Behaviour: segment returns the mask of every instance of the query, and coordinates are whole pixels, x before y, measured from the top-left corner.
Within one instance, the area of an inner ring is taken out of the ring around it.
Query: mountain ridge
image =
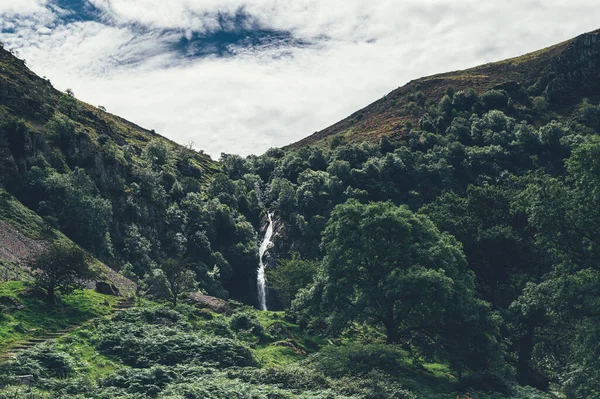
[[[600,87],[600,82],[592,72],[600,67],[600,28],[551,46],[519,56],[496,62],[488,63],[463,70],[441,73],[416,79],[392,91],[380,99],[355,112],[348,117],[326,128],[285,147],[292,149],[312,145],[318,145],[340,135],[352,142],[375,141],[384,135],[407,134],[411,126],[417,126],[420,118],[427,112],[425,107],[415,106],[415,96],[426,99],[440,99],[450,86],[456,91],[467,89],[473,89],[479,94],[492,89],[498,89],[515,92],[524,88],[531,96],[545,96],[553,109],[560,113],[566,113],[584,97],[595,97]]]

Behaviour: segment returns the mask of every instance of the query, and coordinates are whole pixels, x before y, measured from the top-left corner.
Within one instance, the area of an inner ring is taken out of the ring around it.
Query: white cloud
[[[45,12],[45,6],[47,2],[46,0],[0,0],[0,14],[11,15],[30,15],[38,13]]]
[[[109,25],[97,22],[80,22],[57,26],[48,31],[23,24],[16,34],[2,35],[2,39],[19,50],[38,74],[48,76],[59,89],[72,88],[80,98],[91,103],[104,105],[111,111],[182,143],[192,141],[216,157],[221,152],[260,153],[272,146],[281,146],[298,140],[339,120],[408,81],[425,75],[468,67],[521,54],[547,46],[599,27],[600,9],[586,0],[557,0],[547,1],[521,0],[495,1],[453,0],[409,1],[329,0],[91,0],[105,15]],[[233,57],[184,60],[169,47],[177,37],[157,34],[162,29],[189,31],[212,31],[218,28],[218,13],[234,13],[241,8],[261,27],[290,32],[296,38],[309,41],[312,45],[303,47],[242,49]],[[0,16],[7,10],[0,1]],[[44,5],[42,1],[26,0],[33,4]],[[132,24],[146,28],[135,30]]]

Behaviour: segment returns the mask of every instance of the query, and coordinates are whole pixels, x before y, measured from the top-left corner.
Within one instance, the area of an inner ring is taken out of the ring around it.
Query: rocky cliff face
[[[600,30],[577,37],[563,53],[552,62],[551,73],[546,77],[547,81],[545,92],[552,105],[567,106],[578,103],[581,98],[589,97],[594,98],[600,96]]]

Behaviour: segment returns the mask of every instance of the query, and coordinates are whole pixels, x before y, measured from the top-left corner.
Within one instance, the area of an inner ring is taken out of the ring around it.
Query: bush
[[[15,387],[14,386],[3,388],[0,392],[0,399],[45,399],[48,397],[46,393],[38,390],[25,387]]]
[[[116,315],[113,320],[131,323],[138,323],[157,325],[174,325],[182,323],[185,323],[184,318],[182,314],[165,306],[153,308],[132,309],[125,312],[121,312]]]
[[[321,373],[315,370],[307,368],[293,366],[282,369],[244,369],[231,371],[226,374],[230,378],[234,378],[257,385],[276,385],[284,387],[287,389],[298,389],[302,390],[315,389],[326,389],[331,387],[326,377]]]
[[[213,320],[205,324],[207,328],[212,334],[222,337],[231,338],[234,336],[231,330],[230,331],[229,323],[224,317],[219,317]]]
[[[257,319],[256,316],[248,312],[237,312],[230,318],[229,325],[232,330],[238,332],[247,332],[251,333],[255,335],[262,335],[264,331],[262,326]]]
[[[124,323],[113,323],[101,330],[97,345],[101,352],[120,357],[125,364],[136,367],[148,367],[154,365],[173,365],[194,362],[202,362],[208,365],[220,368],[235,366],[256,366],[256,362],[249,348],[237,341],[227,338],[209,336],[183,331],[176,328],[161,326],[141,326]]]
[[[173,370],[160,366],[155,366],[149,369],[123,369],[119,370],[102,380],[101,385],[106,387],[108,386],[127,389],[129,392],[140,393],[152,396],[156,396],[165,386],[174,381],[177,375]]]
[[[57,350],[54,344],[41,344],[19,354],[12,360],[0,366],[0,380],[11,382],[14,376],[21,375],[33,375],[35,379],[44,378],[54,378],[58,377],[63,378],[73,374],[75,370],[75,361],[67,354]]]
[[[270,386],[256,386],[237,380],[231,380],[223,376],[212,376],[202,377],[192,382],[186,383],[179,383],[168,386],[157,398],[162,399],[219,399],[223,398],[232,399],[256,399],[260,398],[279,399],[290,399],[296,397],[289,393],[278,388]]]
[[[370,344],[366,345],[354,344],[351,344],[338,347],[332,346],[323,348],[320,352],[314,355],[311,360],[312,366],[316,369],[331,377],[338,378],[348,374],[357,376],[364,375],[374,370],[380,370],[393,375],[397,374],[402,363],[401,359],[406,357],[405,353],[393,345],[379,344]]]
[[[509,98],[506,92],[502,90],[490,90],[486,92],[481,96],[482,105],[485,110],[499,109],[503,109],[507,107]]]
[[[426,396],[418,395],[402,387],[400,383],[396,379],[385,373],[378,371],[372,371],[360,378],[352,377],[345,377],[335,382],[334,386],[337,392],[352,398],[379,399],[419,399]]]

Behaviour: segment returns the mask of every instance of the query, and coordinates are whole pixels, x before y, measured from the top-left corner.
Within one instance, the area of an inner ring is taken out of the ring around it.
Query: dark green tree
[[[527,213],[530,226],[535,229],[537,244],[548,253],[553,263],[553,270],[539,283],[530,282],[519,299],[514,302],[511,309],[516,312],[517,331],[528,340],[521,366],[530,368],[550,379],[559,380],[569,394],[568,398],[584,398],[597,396],[600,383],[599,365],[600,351],[596,341],[600,334],[600,294],[598,283],[600,279],[600,240],[597,233],[600,225],[600,138],[592,136],[575,149],[566,163],[568,174],[565,178],[555,178],[541,174],[531,176],[532,184],[517,198]],[[528,373],[524,373],[520,380],[527,382]]]
[[[155,272],[155,276],[160,292],[168,298],[172,303],[174,307],[177,306],[178,300],[185,294],[195,289],[197,285],[196,280],[196,275],[185,261],[181,259],[168,259],[160,264],[160,268]]]
[[[46,302],[51,305],[55,304],[57,300],[57,294],[68,294],[78,289],[83,289],[86,280],[92,280],[98,277],[98,273],[90,266],[90,259],[83,251],[74,245],[61,242],[56,242],[43,252],[29,262],[29,267],[33,270],[35,279],[37,285],[46,291]]]
[[[279,260],[276,268],[267,269],[267,281],[270,288],[276,291],[277,296],[285,307],[289,307],[292,301],[300,289],[305,288],[313,281],[318,269],[318,262],[309,260],[302,259],[299,253],[296,252],[292,254],[292,258]]]
[[[323,294],[321,309],[328,314],[331,326],[339,330],[352,321],[367,322],[384,327],[388,343],[409,342],[425,351],[431,351],[448,357],[460,374],[464,366],[476,366],[484,369],[492,367],[500,351],[496,339],[498,323],[485,303],[475,299],[473,275],[469,271],[460,245],[453,237],[439,231],[426,216],[414,214],[405,207],[397,207],[390,203],[372,203],[365,205],[352,200],[335,208],[324,232],[322,245],[326,255],[323,262],[322,278]]]

